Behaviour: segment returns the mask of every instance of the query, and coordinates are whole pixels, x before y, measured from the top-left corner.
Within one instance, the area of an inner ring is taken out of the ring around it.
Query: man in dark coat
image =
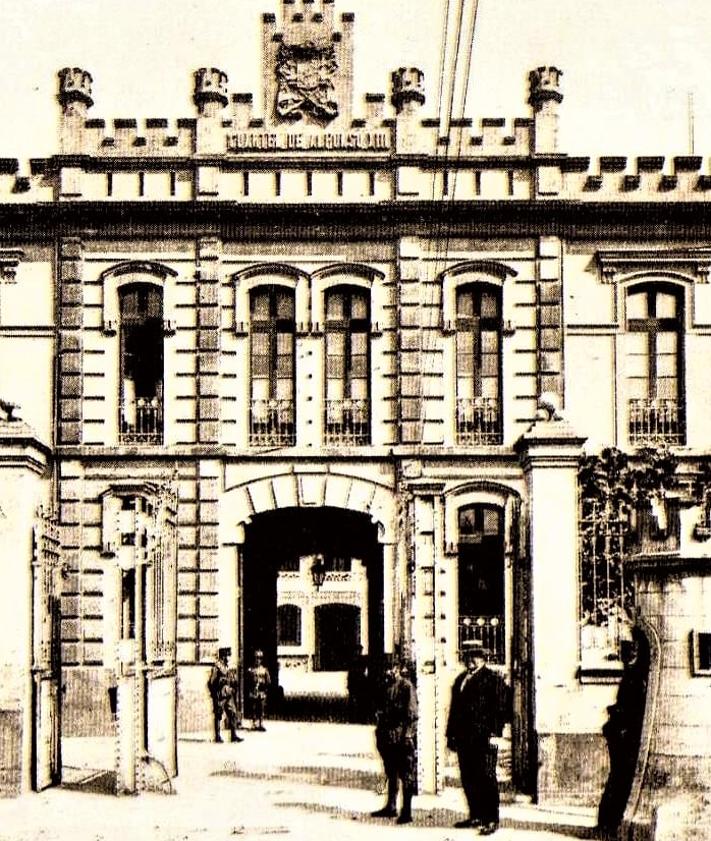
[[[499,675],[486,667],[486,654],[480,641],[466,641],[463,646],[466,669],[454,680],[446,733],[448,747],[457,752],[462,786],[469,807],[469,818],[455,823],[456,827],[479,827],[479,835],[491,835],[498,829],[499,815],[499,794],[496,770],[498,747],[490,742],[491,736],[500,736],[505,723],[511,719],[511,695],[509,687]]]
[[[214,730],[214,738],[216,742],[223,742],[220,732],[223,716],[226,720],[229,728],[232,742],[244,741],[236,735],[236,730],[240,723],[237,705],[237,688],[236,672],[228,668],[228,659],[232,650],[227,647],[218,649],[218,657],[212,667],[208,680],[208,690],[212,699]]]
[[[402,807],[396,823],[403,824],[412,822],[411,803],[417,785],[416,732],[418,711],[415,688],[409,678],[408,671],[404,665],[399,665],[391,658],[385,662],[384,687],[376,714],[375,743],[382,759],[387,780],[387,800],[384,807],[372,813],[373,817],[396,817],[397,811],[398,779],[402,782],[403,796]]]

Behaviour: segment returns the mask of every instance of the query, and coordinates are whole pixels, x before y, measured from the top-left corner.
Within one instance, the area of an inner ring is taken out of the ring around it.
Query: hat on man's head
[[[462,641],[462,651],[464,655],[485,657],[490,653],[484,646],[482,641],[475,639],[471,639]]]
[[[222,657],[228,658],[231,654],[231,648],[229,647],[222,647],[218,648],[218,657],[220,658],[224,658]]]

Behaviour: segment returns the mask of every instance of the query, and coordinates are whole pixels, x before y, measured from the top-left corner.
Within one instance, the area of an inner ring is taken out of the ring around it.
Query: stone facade
[[[23,404],[27,421],[50,443],[65,562],[62,631],[65,733],[107,733],[113,728],[108,692],[113,678],[106,644],[115,632],[103,499],[110,492],[170,483],[177,493],[177,657],[180,673],[179,726],[184,732],[209,727],[206,671],[218,645],[229,645],[240,665],[261,645],[276,670],[276,578],[280,561],[261,534],[269,523],[282,552],[348,554],[348,540],[366,557],[369,655],[401,650],[415,660],[420,708],[420,788],[434,792],[444,783],[444,720],[462,635],[485,633],[499,666],[514,685],[513,766],[516,786],[546,802],[596,803],[607,765],[601,728],[621,670],[613,649],[601,668],[585,668],[576,473],[583,446],[634,451],[641,445],[666,443],[695,465],[711,448],[708,414],[711,326],[710,176],[701,157],[573,159],[558,147],[557,122],[564,113],[561,70],[539,67],[530,72],[530,118],[451,121],[447,137],[427,109],[428,82],[417,68],[393,68],[391,94],[369,93],[360,109],[353,99],[352,14],[335,15],[334,2],[284,2],[282,20],[264,16],[265,100],[257,113],[250,93],[231,93],[225,72],[209,67],[195,72],[195,115],[170,127],[167,120],[95,119],[91,74],[69,67],[59,73],[60,149],[52,158],[32,161],[30,177],[17,176],[17,161],[0,161],[0,200],[5,210],[0,265],[13,267],[1,290],[0,338],[8,356],[31,358],[32,373],[3,368],[2,394]],[[650,351],[639,339],[655,318],[667,343]],[[609,613],[591,631],[610,628]]]

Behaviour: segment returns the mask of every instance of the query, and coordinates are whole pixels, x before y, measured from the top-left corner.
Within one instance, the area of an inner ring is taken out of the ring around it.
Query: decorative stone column
[[[640,749],[634,780],[618,837],[630,841],[708,841],[711,837],[711,826],[708,817],[711,806],[711,676],[711,542],[707,510],[699,520],[700,510],[697,506],[680,511],[680,538],[678,551],[655,553],[653,545],[642,546],[643,551],[627,560],[626,571],[633,574],[639,620],[650,644],[650,669]]]
[[[530,601],[533,666],[534,726],[537,734],[539,754],[538,796],[541,801],[565,800],[565,789],[571,781],[564,778],[567,759],[578,752],[570,703],[577,693],[578,639],[578,555],[577,522],[578,518],[577,473],[584,439],[576,434],[551,403],[542,400],[537,419],[516,445],[526,479],[529,504]]]
[[[424,483],[410,486],[411,498],[409,541],[411,584],[412,650],[416,665],[419,714],[418,731],[419,788],[422,793],[434,793],[442,789],[444,780],[445,728],[443,699],[447,688],[441,686],[446,642],[442,637],[441,609],[438,596],[438,581],[443,533],[441,495],[443,488],[440,484]]]
[[[28,791],[33,783],[31,769],[41,764],[33,760],[34,703],[33,698],[33,630],[41,629],[49,616],[34,615],[33,601],[40,602],[33,593],[33,567],[39,566],[33,556],[33,531],[37,506],[48,501],[50,496],[47,470],[49,450],[25,423],[13,417],[13,407],[0,400],[0,548],[3,560],[3,583],[0,589],[0,613],[7,618],[6,631],[0,638],[0,780],[0,797],[13,796]],[[35,776],[39,778],[42,768],[36,767]],[[36,640],[36,648],[40,648],[41,640]]]

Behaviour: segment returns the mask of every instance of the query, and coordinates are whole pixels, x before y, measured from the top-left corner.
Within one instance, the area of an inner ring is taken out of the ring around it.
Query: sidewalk
[[[354,725],[269,721],[267,733],[243,731],[244,743],[213,744],[204,733],[184,738],[179,743],[179,777],[174,781],[175,795],[149,792],[136,797],[116,797],[109,794],[112,747],[109,739],[63,739],[64,781],[61,787],[0,802],[0,841],[126,841],[219,841],[223,839],[288,837],[294,841],[363,841],[377,837],[399,841],[450,841],[478,837],[473,830],[454,830],[451,825],[464,815],[462,790],[450,786],[440,796],[422,795],[414,799],[414,823],[398,827],[394,821],[370,818],[370,812],[382,805],[383,778],[373,744],[372,727]],[[548,812],[525,803],[502,803],[500,831],[493,838],[503,841],[591,838],[594,816],[589,810]]]

